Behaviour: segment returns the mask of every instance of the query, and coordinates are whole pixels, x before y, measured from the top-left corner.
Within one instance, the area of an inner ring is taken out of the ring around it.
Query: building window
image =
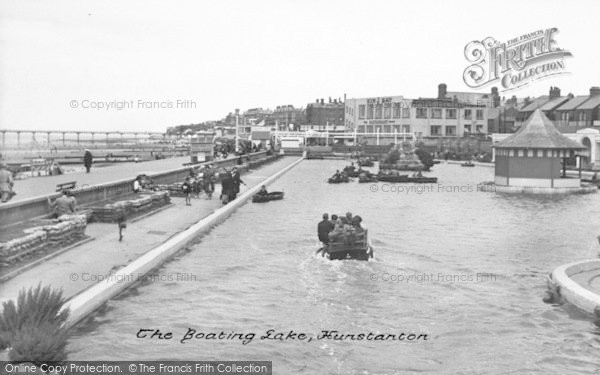
[[[381,119],[382,117],[382,104],[377,104],[376,108],[376,112],[375,117],[377,119]]]
[[[442,109],[440,108],[432,108],[431,113],[431,117],[435,119],[441,119],[442,117]]]
[[[431,127],[431,136],[440,136],[442,132],[442,126],[438,125],[434,125],[432,126]]]
[[[400,118],[401,116],[401,103],[393,103],[393,118]]]
[[[391,125],[384,125],[383,128],[383,132],[385,133],[389,133],[393,132],[391,130]]]
[[[369,105],[367,109],[367,119],[373,119],[374,109],[373,105]]]
[[[361,105],[359,105],[359,119],[364,119],[365,117],[365,105],[363,104]]]
[[[367,133],[373,133],[373,127],[372,125],[368,125],[366,128]]]
[[[445,126],[446,136],[456,136],[456,126]]]
[[[400,125],[393,125],[393,129],[395,133],[396,132],[399,133],[400,131]]]
[[[533,150],[528,150],[528,155],[526,156],[531,157],[535,156],[534,155],[534,154]]]
[[[410,133],[410,125],[402,125],[402,132],[406,133]]]
[[[359,125],[358,128],[357,132],[358,131],[360,133],[364,133],[365,131],[365,126],[363,125]]]
[[[465,109],[464,112],[464,118],[469,120],[472,119],[472,110],[470,109]]]
[[[427,118],[427,108],[417,108],[416,111],[416,118]]]
[[[479,120],[483,120],[483,111],[482,109],[478,109],[477,111],[476,109],[476,119]]]
[[[514,150],[510,149],[512,150],[509,150],[509,154],[508,155],[509,157],[513,157],[514,155]]]
[[[384,106],[384,119],[390,119],[391,117],[391,103],[385,103]]]
[[[479,124],[477,125],[476,126],[476,132],[479,133],[483,133],[483,125]]]
[[[471,125],[466,124],[465,126],[464,124],[464,132],[467,133],[471,133],[472,129],[471,130]]]
[[[523,157],[524,155],[524,153],[522,149],[521,149],[519,150],[518,151],[518,157]]]
[[[541,158],[544,157],[543,152],[543,150],[539,150],[538,148],[537,153],[537,157]]]
[[[455,109],[446,109],[446,118],[449,119],[456,119],[457,117],[457,110]]]
[[[406,107],[403,107],[402,110],[402,118],[410,118],[410,108]]]

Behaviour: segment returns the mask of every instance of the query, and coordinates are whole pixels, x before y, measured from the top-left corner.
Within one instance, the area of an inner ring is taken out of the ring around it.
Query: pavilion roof
[[[585,149],[585,147],[577,142],[570,139],[565,136],[558,131],[550,120],[544,114],[538,107],[523,126],[516,132],[494,146],[496,148],[516,148],[539,149]]]

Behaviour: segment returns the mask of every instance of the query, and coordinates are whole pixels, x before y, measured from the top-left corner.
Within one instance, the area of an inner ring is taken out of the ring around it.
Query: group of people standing
[[[182,185],[182,191],[184,192],[186,200],[186,205],[191,205],[191,197],[194,196],[198,199],[203,191],[206,193],[208,199],[211,199],[215,188],[215,182],[217,181],[216,174],[216,170],[212,164],[208,164],[197,172],[192,168]]]
[[[345,242],[351,235],[363,233],[364,231],[361,225],[362,219],[359,215],[353,216],[351,212],[347,212],[345,216],[338,217],[338,215],[332,215],[330,220],[328,213],[323,214],[323,220],[318,225],[317,231],[319,240],[326,246],[331,242]]]
[[[240,191],[240,185],[245,183],[241,180],[241,176],[239,171],[237,167],[234,167],[231,172],[225,171],[221,176],[221,181],[222,189],[220,198],[224,205],[233,200],[236,199],[237,195]]]
[[[220,198],[224,205],[235,199],[240,191],[240,185],[245,184],[241,178],[241,174],[236,166],[231,171],[225,170],[220,171],[217,179],[217,171],[213,165],[209,164],[197,173],[192,169],[189,176],[185,180],[181,186],[186,198],[186,205],[191,205],[191,197],[194,196],[198,198],[203,190],[210,200],[215,190],[215,183],[220,179],[222,188]]]

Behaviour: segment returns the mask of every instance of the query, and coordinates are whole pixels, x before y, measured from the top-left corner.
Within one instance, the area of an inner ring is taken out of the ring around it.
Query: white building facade
[[[402,96],[363,98],[355,99],[346,99],[345,118],[345,125],[348,130],[360,133],[414,133],[418,138],[427,137],[461,137],[474,134],[488,134],[488,117],[490,109],[487,105],[461,102],[455,99],[407,99]]]

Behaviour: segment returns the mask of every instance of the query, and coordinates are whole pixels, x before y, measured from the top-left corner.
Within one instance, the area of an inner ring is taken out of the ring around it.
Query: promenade
[[[10,202],[17,202],[29,198],[40,196],[49,195],[55,193],[57,183],[58,184],[72,181],[76,181],[78,186],[93,185],[124,179],[131,178],[132,181],[139,173],[148,172],[157,172],[180,168],[186,163],[190,162],[189,156],[183,157],[172,158],[135,163],[124,163],[101,167],[97,167],[93,166],[89,174],[84,171],[71,173],[55,176],[34,177],[15,181],[14,190],[17,194]]]
[[[214,196],[209,200],[203,195],[198,199],[192,199],[192,206],[186,206],[183,198],[171,197],[172,206],[128,224],[122,242],[118,242],[118,229],[116,224],[102,223],[89,223],[85,233],[94,240],[59,254],[45,262],[31,268],[0,284],[0,302],[16,298],[20,289],[36,286],[40,283],[62,289],[65,297],[69,298],[108,276],[111,272],[125,266],[132,261],[213,212],[222,205],[218,198],[220,194],[220,185],[217,184]],[[244,174],[241,179],[247,184],[241,186],[241,192],[262,183],[265,179],[285,167],[296,161],[297,157],[285,157]],[[110,181],[105,173],[105,182]],[[115,179],[120,177],[110,174]]]

